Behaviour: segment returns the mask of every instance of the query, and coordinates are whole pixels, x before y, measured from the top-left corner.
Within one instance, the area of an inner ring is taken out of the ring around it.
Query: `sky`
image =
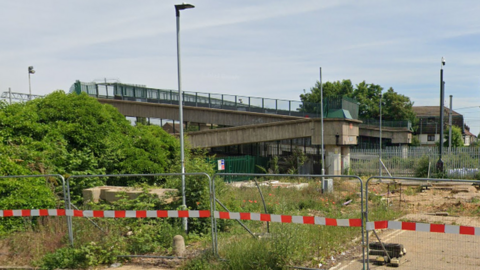
[[[350,79],[355,85],[363,81],[381,85],[385,91],[391,87],[400,94],[410,97],[415,106],[438,106],[440,102],[440,78],[441,58],[444,57],[445,104],[449,106],[449,96],[453,95],[453,109],[462,114],[474,134],[480,133],[480,35],[480,0],[448,0],[427,1],[343,0],[330,1],[310,0],[297,1],[277,0],[232,0],[228,1],[192,0],[196,8],[180,11],[180,42],[182,87],[183,91],[217,93],[291,100],[298,100],[301,93],[309,90],[319,79],[319,69],[322,68],[323,82]],[[176,21],[174,5],[182,2],[167,0],[24,0],[20,1],[0,0],[0,91],[29,93],[28,66],[33,66],[37,73],[31,75],[31,94],[45,95],[59,89],[67,91],[77,79],[84,82],[110,80],[164,89],[178,89],[177,68]]]

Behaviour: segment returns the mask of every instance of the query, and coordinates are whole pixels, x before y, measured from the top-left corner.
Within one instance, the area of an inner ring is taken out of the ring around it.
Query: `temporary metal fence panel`
[[[406,177],[410,177],[419,176],[423,177],[432,176],[438,173],[436,165],[439,159],[439,151],[437,147],[388,147],[382,150],[382,161],[393,176]],[[444,148],[442,159],[444,163],[445,173],[446,177],[478,179],[480,175],[478,172],[480,169],[480,149],[471,147],[460,147],[456,148],[452,148],[450,152]],[[350,156],[352,173],[359,175],[377,175],[379,166],[379,148],[375,149],[351,149]]]
[[[289,254],[293,253],[302,254],[301,259],[297,258],[290,262],[292,267],[300,269],[326,269],[325,267],[334,265],[345,257],[353,257],[362,264],[365,257],[363,242],[363,185],[361,179],[355,176],[292,174],[239,174],[217,173],[212,177],[212,207],[214,215],[214,253],[219,257],[229,260],[229,250],[235,250],[239,253],[249,245],[241,243],[240,238],[246,243],[251,239],[261,239],[275,243],[269,252],[277,254],[283,251],[274,249],[290,250]],[[231,188],[237,191],[228,191],[229,196],[224,200],[219,199],[217,193],[224,194],[225,190],[216,191],[215,182],[220,178],[227,178],[234,176],[250,177],[250,181],[230,183]],[[334,191],[330,193],[322,193],[321,178],[334,178]],[[239,228],[233,229],[236,223],[240,224]],[[231,231],[237,232],[232,235]]]
[[[367,239],[369,269],[383,269],[383,261],[395,262],[395,258],[399,259],[398,263],[401,269],[478,269],[480,264],[480,254],[478,250],[480,246],[480,195],[476,189],[480,186],[480,181],[455,179],[438,179],[386,177],[375,176],[368,179],[365,186]],[[381,239],[382,246],[377,238]],[[387,251],[389,259],[385,251],[384,247]]]
[[[161,173],[159,174],[129,174],[107,175],[73,175],[66,179],[66,190],[68,205],[67,216],[73,226],[71,240],[73,244],[73,234],[92,241],[102,239],[104,234],[115,233],[122,235],[129,235],[154,230],[158,231],[155,241],[165,241],[169,248],[172,240],[166,232],[183,234],[185,227],[185,223],[182,224],[182,218],[185,222],[189,218],[199,219],[210,218],[209,226],[213,235],[213,217],[210,205],[204,205],[187,196],[186,200],[188,209],[176,208],[158,209],[161,207],[177,200],[180,208],[182,191],[166,190],[152,190],[135,188],[125,185],[143,181],[158,182],[178,182],[181,176],[185,175],[186,184],[191,185],[193,181],[198,182],[202,178],[206,178],[205,185],[208,190],[207,204],[211,199],[211,189],[212,185],[210,176],[205,173]],[[161,254],[150,253],[153,250],[147,250],[150,245],[135,241],[134,236],[130,242],[130,250],[135,254],[122,255],[122,257],[134,256],[148,252],[156,257],[162,257]],[[129,231],[130,224],[142,222],[143,229],[137,232]],[[102,185],[86,190],[84,185],[88,185],[87,181]],[[166,218],[174,219],[170,222],[158,220]],[[111,186],[117,182],[119,186]],[[77,218],[72,220],[73,216]]]
[[[32,217],[55,216],[53,217],[62,216],[66,216],[65,212],[68,208],[68,196],[66,190],[66,184],[65,180],[63,176],[58,174],[48,174],[44,175],[24,175],[0,176],[0,179],[16,179],[26,181],[32,178],[42,178],[46,180],[49,178],[57,178],[61,180],[62,190],[61,194],[63,197],[65,209],[4,209],[0,210],[0,217],[26,217],[30,218]],[[72,229],[71,224],[67,217],[66,222],[67,231],[69,236],[70,242],[73,246]],[[28,199],[27,197],[22,199]]]

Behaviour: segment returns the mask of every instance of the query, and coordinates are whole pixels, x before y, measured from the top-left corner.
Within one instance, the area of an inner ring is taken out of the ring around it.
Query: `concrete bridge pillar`
[[[329,175],[341,175],[342,168],[341,163],[341,148],[340,146],[330,145],[326,145],[325,148],[325,168],[326,172],[325,173]]]
[[[342,173],[345,173],[350,167],[350,147],[348,146],[342,146],[341,149],[342,169]]]
[[[408,144],[401,144],[400,147],[401,151],[401,155],[403,159],[409,158],[408,157]]]

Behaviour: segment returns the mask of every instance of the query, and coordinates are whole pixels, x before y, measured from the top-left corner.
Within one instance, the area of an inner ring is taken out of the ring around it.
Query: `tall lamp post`
[[[325,163],[324,152],[325,154],[324,147],[324,114],[323,95],[323,90],[322,73],[322,69],[320,66],[320,81],[321,109],[321,154],[322,166],[321,173],[324,177],[325,173]],[[322,178],[322,192],[324,192],[325,186],[325,181],[323,176]]]
[[[34,68],[32,67],[34,66],[29,66],[28,69],[29,86],[29,100],[31,100],[32,93],[31,92],[31,83],[30,74],[34,74],[35,72]]]
[[[379,97],[379,175],[381,178],[382,174],[382,95],[380,92]]]
[[[186,209],[185,184],[185,159],[184,152],[183,117],[183,100],[181,84],[181,72],[180,49],[180,11],[183,10],[192,8],[196,7],[194,5],[185,3],[175,5],[176,17],[176,26],[177,48],[177,64],[178,80],[179,102],[179,110],[180,132],[181,156],[181,162],[182,184],[182,207]],[[189,231],[188,230],[187,218],[183,218],[183,224],[185,232]]]
[[[439,172],[443,172],[444,166],[442,159],[443,145],[443,139],[444,127],[443,123],[444,113],[444,91],[443,70],[443,66],[444,66],[446,62],[444,57],[443,56],[441,60],[440,79],[440,136],[439,143],[440,141],[439,152],[439,159],[437,163],[437,169]]]

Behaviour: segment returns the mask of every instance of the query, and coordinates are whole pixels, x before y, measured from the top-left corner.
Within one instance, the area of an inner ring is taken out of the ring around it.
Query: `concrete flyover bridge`
[[[184,103],[183,110],[183,118],[185,122],[212,124],[226,127],[209,130],[186,133],[193,147],[209,148],[222,146],[252,144],[262,142],[270,142],[301,138],[309,138],[312,145],[316,146],[321,145],[321,111],[320,104],[297,101],[219,94],[192,92],[184,91],[183,96]],[[125,116],[179,120],[178,102],[179,98],[177,90],[168,90],[148,88],[144,86],[105,82],[99,83],[84,83],[76,81],[69,91],[79,93],[84,92],[95,97],[102,103],[114,106]],[[358,120],[358,104],[355,100],[344,97],[325,99],[324,112],[324,141],[327,173],[339,175],[350,165],[350,147],[358,144],[358,138],[365,136],[373,141],[378,140],[379,134],[377,125],[361,125],[362,121]],[[407,144],[411,142],[411,132],[408,128],[382,128],[382,138],[396,143]]]
[[[188,138],[192,146],[196,148],[207,148],[234,145],[285,140],[289,139],[304,138],[311,138],[311,145],[321,145],[321,119],[304,119],[243,126],[193,132],[188,133]],[[358,125],[362,122],[358,120],[338,119],[324,119],[325,168],[327,174],[331,174],[340,175],[344,169],[348,168],[350,163],[350,146],[357,145],[358,130]]]

